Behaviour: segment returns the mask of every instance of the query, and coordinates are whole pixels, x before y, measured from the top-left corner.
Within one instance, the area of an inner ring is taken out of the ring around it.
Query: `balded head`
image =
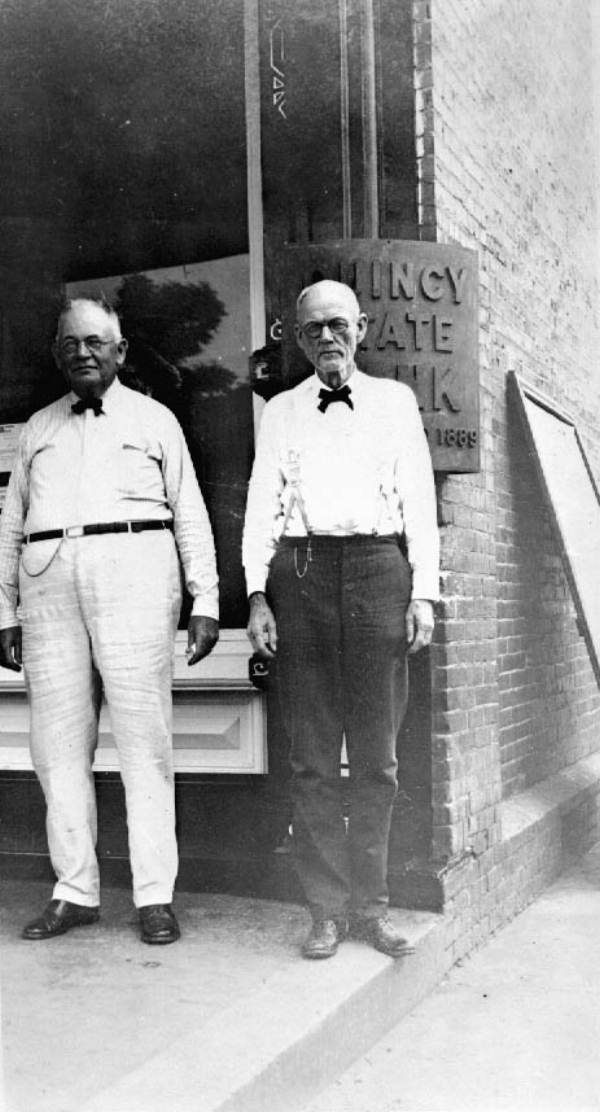
[[[122,337],[118,315],[107,302],[84,298],[76,298],[67,302],[59,316],[56,337],[53,347],[54,358],[73,391],[81,398],[101,397],[115,379],[118,369],[124,364],[128,342]]]
[[[346,382],[355,368],[355,355],[357,347],[367,332],[367,315],[361,311],[355,294],[349,286],[333,280],[322,280],[304,288],[297,299],[295,333],[298,344],[315,369],[318,376],[325,385],[336,388]]]

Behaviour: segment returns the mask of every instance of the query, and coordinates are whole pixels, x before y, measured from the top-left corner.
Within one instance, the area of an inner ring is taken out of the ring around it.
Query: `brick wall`
[[[575,415],[596,476],[600,478],[600,376],[596,362],[599,338],[596,305],[596,209],[593,145],[590,5],[578,0],[414,0],[414,46],[421,236],[477,249],[479,257],[482,468],[480,475],[448,477],[440,487],[444,600],[433,658],[433,760],[434,854],[439,860],[477,859],[477,881],[488,889],[499,858],[501,801],[581,759],[600,746],[600,699],[536,476],[515,412],[506,399],[506,375],[513,368]]]

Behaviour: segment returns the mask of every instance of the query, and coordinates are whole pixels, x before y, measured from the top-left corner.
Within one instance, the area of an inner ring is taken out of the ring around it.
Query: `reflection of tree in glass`
[[[173,281],[157,283],[144,274],[135,274],[124,279],[118,289],[115,307],[121,319],[123,333],[128,339],[127,363],[121,377],[125,383],[155,397],[172,408],[178,409],[178,395],[183,382],[212,395],[225,393],[236,385],[236,375],[214,362],[187,367],[185,361],[199,354],[211,341],[226,313],[225,306],[208,282],[186,283]]]
[[[227,369],[218,362],[214,361],[209,363],[201,363],[189,368],[184,368],[184,376],[188,385],[203,395],[212,397],[223,396],[242,385],[233,371]]]
[[[220,614],[224,627],[241,627],[246,621],[245,591],[240,560],[231,557],[241,549],[241,534],[247,482],[251,466],[253,424],[250,386],[211,356],[210,344],[227,312],[225,306],[208,282],[156,282],[142,273],[122,279],[114,302],[129,344],[126,367],[120,377],[125,384],[155,397],[174,412],[181,423],[212,523],[221,578]],[[192,600],[186,597],[179,628],[185,628]],[[206,348],[206,362],[201,361]]]

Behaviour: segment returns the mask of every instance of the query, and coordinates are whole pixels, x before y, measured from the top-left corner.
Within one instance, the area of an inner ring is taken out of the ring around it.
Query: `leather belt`
[[[23,538],[24,544],[45,540],[68,538],[76,538],[84,536],[112,533],[121,533],[128,532],[137,533],[149,530],[166,530],[173,531],[173,520],[148,519],[146,520],[137,520],[101,523],[72,526],[62,529],[54,529],[31,533]]]

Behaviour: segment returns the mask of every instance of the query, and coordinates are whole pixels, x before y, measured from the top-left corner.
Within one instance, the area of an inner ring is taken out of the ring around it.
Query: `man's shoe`
[[[64,900],[53,899],[48,904],[41,916],[31,922],[23,929],[21,937],[27,940],[44,940],[65,933],[74,927],[93,924],[99,920],[99,908],[80,905]]]
[[[314,921],[310,932],[302,947],[302,954],[305,959],[319,960],[332,957],[337,951],[339,943],[345,938],[347,931],[347,924],[344,920],[323,919]]]
[[[387,916],[373,917],[362,917],[354,917],[350,923],[349,936],[354,939],[368,942],[377,950],[393,958],[397,958],[414,952],[414,948],[401,934]]]
[[[139,908],[139,917],[141,928],[141,941],[150,944],[166,944],[175,942],[180,936],[180,928],[169,904],[158,904],[156,905],[149,905]]]

